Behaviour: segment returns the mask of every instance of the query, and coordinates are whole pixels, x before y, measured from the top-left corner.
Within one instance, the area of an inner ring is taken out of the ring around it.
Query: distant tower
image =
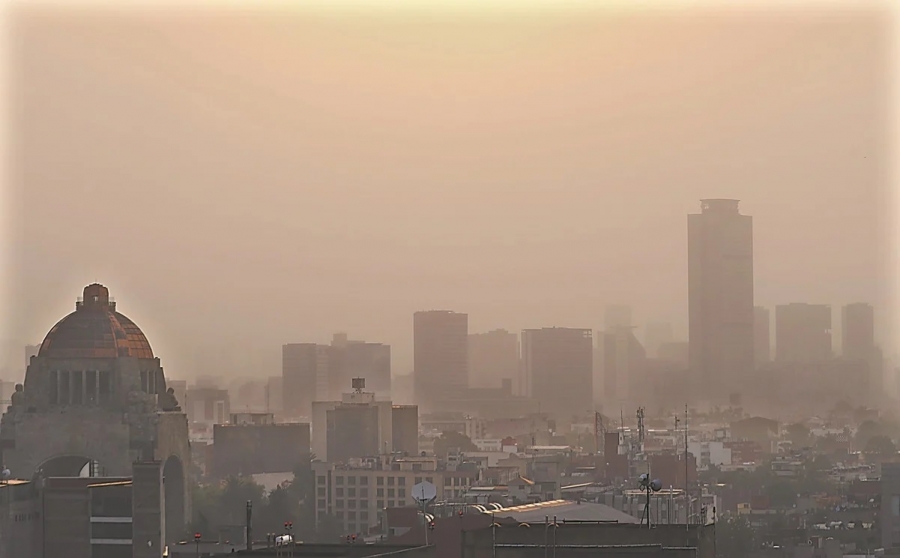
[[[415,401],[422,408],[433,410],[436,404],[460,397],[468,386],[468,314],[448,311],[422,311],[414,313],[414,383]]]
[[[754,306],[752,218],[739,213],[739,201],[728,199],[701,199],[701,213],[688,215],[689,360],[693,387],[700,397],[725,401],[729,394],[739,389],[754,366]]]

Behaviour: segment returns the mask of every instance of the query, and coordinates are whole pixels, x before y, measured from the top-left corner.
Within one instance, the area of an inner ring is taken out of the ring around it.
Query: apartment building
[[[477,471],[450,471],[438,470],[436,457],[407,457],[395,459],[385,457],[353,461],[343,464],[320,462],[313,463],[313,470],[316,477],[316,521],[317,525],[327,516],[332,516],[342,524],[345,533],[364,535],[372,528],[379,525],[383,511],[387,508],[415,506],[411,496],[411,488],[420,482],[430,482],[437,488],[436,501],[461,501],[466,490],[477,481]]]

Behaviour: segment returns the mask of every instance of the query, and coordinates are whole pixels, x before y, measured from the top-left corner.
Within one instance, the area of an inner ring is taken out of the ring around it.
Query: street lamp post
[[[293,525],[291,521],[286,521],[288,522],[283,523],[287,533],[287,541],[289,545],[290,550],[288,555],[293,558],[294,552],[294,541],[292,535],[292,531]]]

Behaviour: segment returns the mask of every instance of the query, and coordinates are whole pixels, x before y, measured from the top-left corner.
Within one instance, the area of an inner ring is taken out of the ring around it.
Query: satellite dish
[[[650,489],[655,492],[659,492],[662,488],[662,484],[660,480],[658,479],[654,479],[654,480],[650,482]]]
[[[2,475],[2,480],[6,481],[10,479],[11,475],[11,471],[9,469],[4,467],[0,475]]]
[[[412,487],[411,495],[414,501],[420,505],[424,505],[433,500],[434,500],[437,494],[436,487],[431,483],[426,481],[417,484]]]

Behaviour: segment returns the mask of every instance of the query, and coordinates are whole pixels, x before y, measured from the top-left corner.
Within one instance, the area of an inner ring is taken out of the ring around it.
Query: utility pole
[[[246,548],[248,552],[252,552],[252,503],[249,499],[246,503]]]
[[[690,517],[693,506],[692,505],[689,489],[688,458],[688,405],[685,403],[684,427],[685,426],[684,432],[685,454],[685,493],[687,506],[686,511],[686,530],[689,530]]]

